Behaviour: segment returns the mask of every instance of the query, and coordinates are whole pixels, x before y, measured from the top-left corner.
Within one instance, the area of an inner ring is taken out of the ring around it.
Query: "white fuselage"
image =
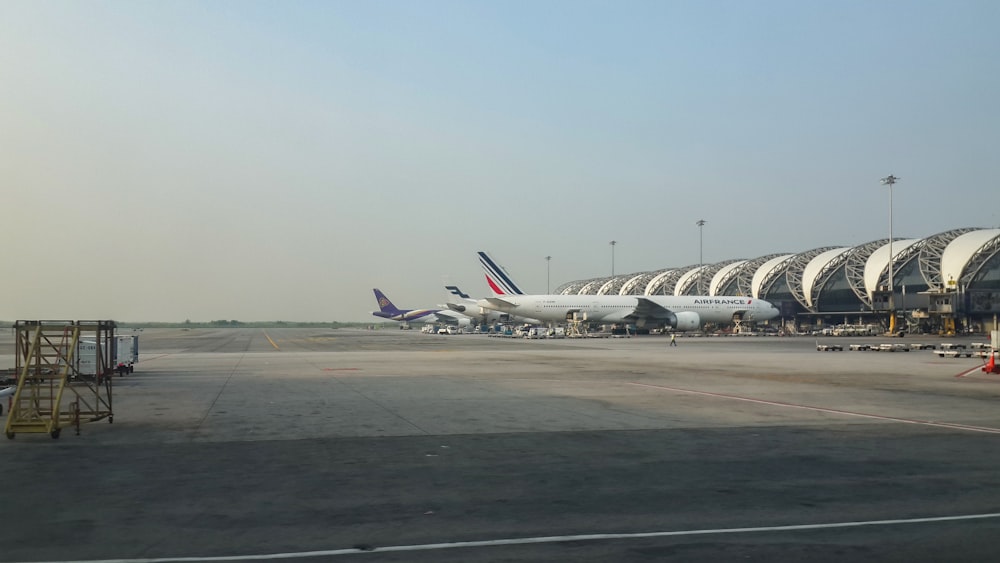
[[[695,296],[545,295],[502,295],[492,299],[479,300],[479,306],[548,321],[564,321],[573,317],[585,319],[589,322],[653,324],[669,321],[671,314],[696,313],[701,325],[707,322],[718,323],[733,322],[734,316],[757,321],[773,319],[778,316],[778,310],[769,302],[755,298],[724,296]]]

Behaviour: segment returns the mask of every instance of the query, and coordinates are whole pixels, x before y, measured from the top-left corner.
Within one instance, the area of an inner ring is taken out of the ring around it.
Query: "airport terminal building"
[[[567,295],[685,295],[750,296],[770,301],[781,310],[781,323],[786,326],[794,324],[795,330],[833,324],[887,324],[890,302],[897,312],[897,325],[901,331],[929,333],[990,330],[1000,312],[1000,229],[958,228],[920,239],[875,240],[855,247],[821,247],[797,253],[779,253],[747,259],[734,259],[712,264],[695,265],[569,282],[557,288],[555,293]],[[892,257],[892,273],[889,268],[890,253]],[[892,281],[892,296],[890,300],[890,277]]]

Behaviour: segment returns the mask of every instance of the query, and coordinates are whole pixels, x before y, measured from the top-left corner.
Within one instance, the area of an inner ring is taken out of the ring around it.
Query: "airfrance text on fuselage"
[[[696,304],[716,304],[720,305],[737,304],[747,304],[747,301],[743,299],[695,299],[694,302]]]

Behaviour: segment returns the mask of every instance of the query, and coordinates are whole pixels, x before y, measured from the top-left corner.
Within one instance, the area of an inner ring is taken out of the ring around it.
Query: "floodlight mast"
[[[547,294],[551,294],[550,283],[550,271],[551,255],[545,257],[545,259],[547,263]]]
[[[614,252],[615,246],[617,243],[617,241],[613,240],[609,242],[611,249],[611,276],[613,279],[615,269]]]
[[[894,335],[896,332],[896,318],[894,304],[893,253],[893,205],[892,198],[893,186],[900,178],[890,175],[881,179],[880,184],[889,186],[889,246],[888,269],[888,283],[889,287],[888,306],[890,318],[889,327],[889,333]]]
[[[703,257],[703,227],[707,221],[703,219],[699,219],[696,224],[699,228],[699,265],[697,281],[697,288],[696,293],[703,293]]]

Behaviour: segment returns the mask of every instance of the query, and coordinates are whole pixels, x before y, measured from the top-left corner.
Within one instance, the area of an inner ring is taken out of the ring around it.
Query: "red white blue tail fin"
[[[480,262],[485,274],[487,282],[492,292],[496,295],[520,295],[525,294],[500,265],[499,266],[485,251],[478,252]]]

